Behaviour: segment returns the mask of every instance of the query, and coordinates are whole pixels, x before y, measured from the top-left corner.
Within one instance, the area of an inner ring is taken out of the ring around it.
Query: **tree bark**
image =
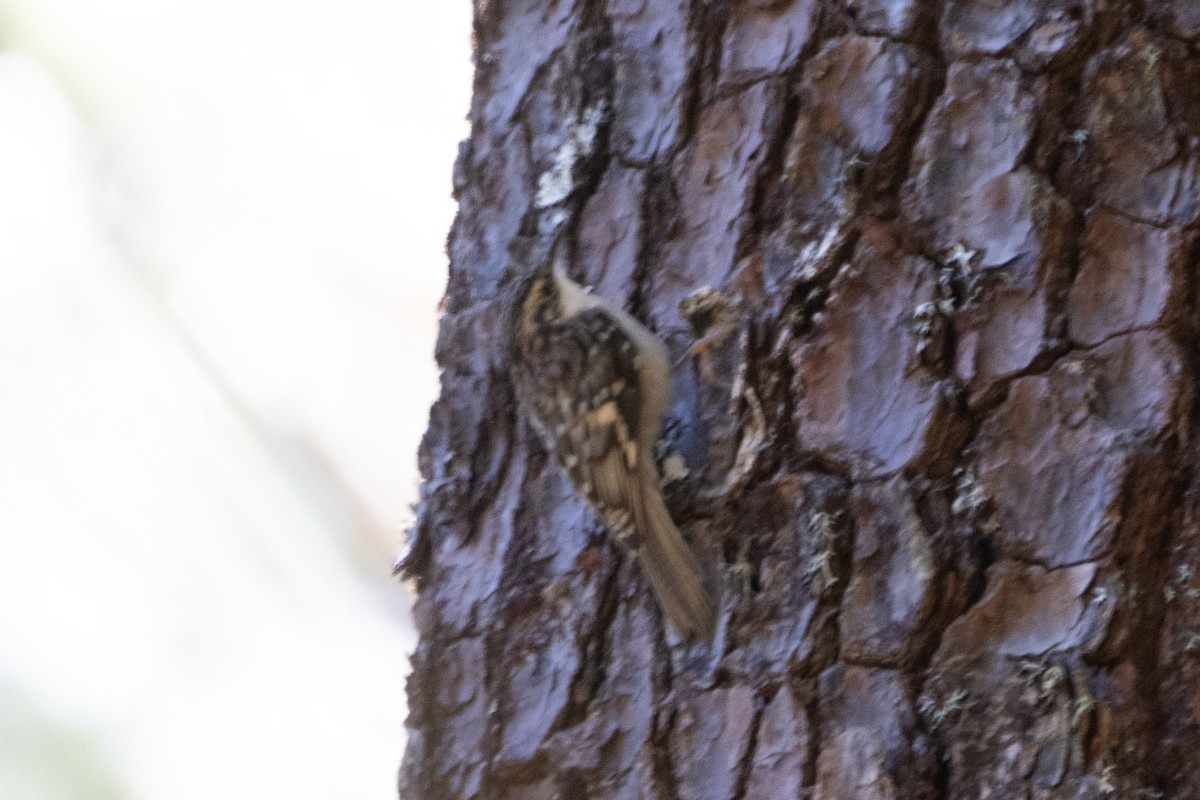
[[[448,243],[451,271],[437,354],[444,380],[419,457],[425,481],[407,569],[419,592],[402,795],[413,800],[449,798],[1200,798],[1200,482],[1195,388],[1200,197],[1200,3],[1163,0],[842,0],[562,0],[476,0],[473,129],[454,170],[459,213]],[[497,287],[556,212],[572,227],[574,276],[627,306],[665,339],[677,361],[673,406],[660,445],[668,505],[718,591],[721,623],[712,644],[682,642],[665,628],[642,575],[577,497],[516,414],[500,344]]]

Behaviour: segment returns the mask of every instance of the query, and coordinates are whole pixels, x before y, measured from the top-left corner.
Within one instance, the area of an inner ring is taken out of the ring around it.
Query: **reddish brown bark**
[[[1200,218],[1200,2],[846,0],[478,2],[472,130],[455,171],[460,212],[450,238],[451,274],[437,355],[445,378],[420,455],[425,484],[408,567],[420,590],[402,793],[409,798],[1200,798],[1200,454],[1196,451],[1197,271]],[[665,631],[644,581],[517,420],[498,342],[497,284],[553,203],[577,219],[576,273],[600,293],[620,299],[664,337],[681,363],[663,445],[669,506],[719,589],[722,623],[712,646],[683,644]],[[700,336],[704,354],[685,357]]]

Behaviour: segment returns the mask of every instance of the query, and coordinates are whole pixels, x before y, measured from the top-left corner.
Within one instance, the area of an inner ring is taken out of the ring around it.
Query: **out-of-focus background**
[[[388,574],[416,493],[415,452],[437,384],[432,352],[438,300],[445,282],[444,236],[451,220],[450,173],[469,99],[470,4],[360,0],[0,0],[0,799],[392,798],[402,749],[406,658],[414,643],[403,589]]]

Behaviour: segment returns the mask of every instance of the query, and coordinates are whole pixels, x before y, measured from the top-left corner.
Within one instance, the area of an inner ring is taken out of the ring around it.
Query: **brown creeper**
[[[716,622],[713,605],[701,582],[696,562],[664,504],[653,449],[669,399],[670,381],[666,349],[649,330],[615,304],[590,293],[567,276],[560,259],[550,259],[517,279],[507,299],[507,331],[511,373],[518,398],[549,451],[566,470],[572,483],[606,525],[639,556],[642,568],[667,618],[681,632],[710,636]]]

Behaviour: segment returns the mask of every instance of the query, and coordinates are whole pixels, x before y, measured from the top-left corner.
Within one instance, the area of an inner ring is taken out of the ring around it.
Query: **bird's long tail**
[[[640,535],[639,550],[642,568],[665,615],[680,633],[693,633],[704,638],[710,638],[716,625],[714,605],[701,581],[697,562],[670,515],[657,488],[659,484],[652,462],[642,462],[649,472],[640,483],[639,502],[633,503],[634,521]]]

